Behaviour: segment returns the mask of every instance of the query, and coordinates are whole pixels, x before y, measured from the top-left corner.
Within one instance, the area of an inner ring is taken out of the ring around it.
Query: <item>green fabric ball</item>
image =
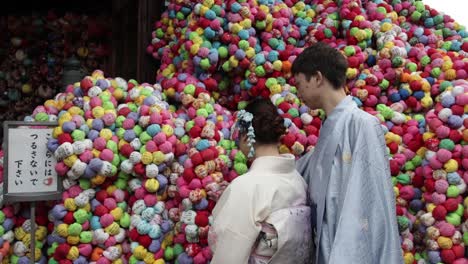
[[[91,188],[91,183],[89,179],[80,178],[79,181],[79,185],[81,189],[86,190]]]
[[[120,221],[120,226],[123,228],[128,228],[130,225],[130,216],[129,214],[125,212],[121,218]]]
[[[39,122],[44,122],[49,120],[49,118],[47,114],[42,112],[38,113],[35,116],[35,120]]]
[[[173,260],[174,258],[174,251],[172,247],[168,246],[168,248],[167,246],[164,252],[164,259],[167,260]]]
[[[77,223],[74,223],[68,226],[68,234],[71,236],[76,236],[80,235],[81,231],[82,231],[82,227],[81,225]]]
[[[206,109],[202,109],[204,108],[200,109],[199,108],[196,112],[198,117],[199,116],[202,116],[206,118],[210,115],[209,114]]]
[[[0,211],[0,223],[3,223],[5,221],[5,217],[6,218],[4,213],[2,212],[4,211]]]
[[[459,204],[457,210],[454,212],[460,216],[460,217],[464,215],[464,206],[461,204]]]
[[[461,219],[460,215],[457,214],[453,212],[448,214],[447,213],[446,220],[447,222],[455,226],[459,226],[461,223]]]
[[[452,185],[448,187],[447,192],[447,197],[453,198],[457,197],[460,193],[460,191],[458,187]]]
[[[398,182],[404,185],[408,185],[410,182],[410,176],[407,174],[404,173],[397,176],[397,178]]]
[[[177,256],[184,252],[185,251],[183,246],[179,244],[175,244],[173,250],[174,250],[174,254]]]
[[[140,127],[142,126],[136,125],[133,127],[133,130],[138,137],[143,131],[144,130]]]
[[[224,46],[222,46],[218,48],[218,53],[220,57],[220,58],[224,59],[227,58],[228,54],[228,49]]]
[[[88,220],[89,216],[89,214],[83,209],[79,209],[73,213],[73,215],[77,223],[82,224]]]
[[[449,139],[444,139],[442,140],[441,140],[439,144],[439,148],[448,149],[446,150],[452,151],[455,147],[455,145],[453,141]]]
[[[80,238],[80,242],[83,243],[91,243],[93,238],[93,233],[90,231],[83,231],[83,233],[82,231],[80,235],[79,233]]]
[[[242,175],[246,173],[248,170],[247,165],[244,163],[239,163],[239,162],[234,164],[234,168],[238,175]]]
[[[145,131],[144,131],[140,134],[139,138],[142,144],[146,144],[148,141],[152,140],[152,137]]]
[[[71,135],[73,139],[73,141],[83,141],[85,138],[86,137],[85,132],[82,131],[78,129],[77,129],[73,130],[73,131]]]
[[[110,150],[115,154],[119,153],[118,152],[118,147],[117,143],[112,140],[108,140],[106,144],[106,148]]]

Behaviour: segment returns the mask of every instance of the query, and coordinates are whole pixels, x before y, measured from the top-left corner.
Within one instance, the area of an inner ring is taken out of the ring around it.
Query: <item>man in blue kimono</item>
[[[304,177],[309,185],[309,199],[312,210],[312,217],[315,246],[315,263],[320,264],[330,263],[335,264],[349,263],[370,264],[403,264],[402,252],[396,219],[395,203],[383,130],[377,118],[359,109],[351,96],[347,96],[345,90],[347,60],[340,52],[324,43],[316,43],[304,50],[294,61],[292,70],[300,99],[311,109],[323,109],[327,116],[321,128],[319,139],[314,149],[299,160],[297,164],[298,170]]]

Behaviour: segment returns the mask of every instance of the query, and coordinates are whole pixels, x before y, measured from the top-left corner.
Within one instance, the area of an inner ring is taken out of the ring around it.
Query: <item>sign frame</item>
[[[3,124],[4,133],[3,150],[4,148],[3,187],[3,199],[5,204],[9,204],[17,202],[32,202],[43,201],[60,200],[62,197],[63,188],[62,183],[60,176],[57,175],[57,185],[54,191],[45,192],[25,193],[8,193],[8,184],[9,178],[8,172],[9,170],[8,165],[9,151],[11,146],[9,146],[9,128],[17,128],[23,126],[25,126],[31,129],[43,129],[52,128],[58,126],[58,122],[37,122],[15,121],[5,121]]]

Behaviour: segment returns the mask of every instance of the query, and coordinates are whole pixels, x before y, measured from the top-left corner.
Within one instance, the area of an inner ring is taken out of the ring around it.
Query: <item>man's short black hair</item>
[[[295,75],[301,73],[305,75],[307,81],[319,71],[331,83],[336,90],[344,87],[346,80],[346,73],[348,66],[347,60],[341,52],[331,47],[327,44],[323,42],[318,42],[303,50],[303,52],[297,56],[292,65],[292,74]]]

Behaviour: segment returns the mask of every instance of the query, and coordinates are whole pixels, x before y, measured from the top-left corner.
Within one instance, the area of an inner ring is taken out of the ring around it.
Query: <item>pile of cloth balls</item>
[[[63,181],[65,191],[60,202],[44,204],[46,216],[38,214],[36,222],[42,232],[36,236],[37,260],[43,263],[101,263],[208,263],[212,256],[207,241],[212,209],[228,184],[248,170],[246,158],[229,138],[235,111],[244,107],[253,98],[260,96],[271,99],[285,120],[288,132],[281,140],[280,151],[300,157],[315,146],[325,114],[323,110],[310,110],[298,100],[291,70],[292,62],[304,48],[320,40],[341,51],[348,60],[347,89],[359,106],[379,119],[384,129],[395,196],[396,210],[405,264],[420,263],[466,263],[466,245],[468,241],[468,200],[467,196],[468,168],[468,80],[468,35],[465,27],[419,1],[349,0],[336,1],[260,0],[170,1],[167,10],[157,22],[147,51],[162,62],[154,84],[107,77],[99,69],[36,108],[26,121],[58,121],[47,147],[57,159],[56,171]],[[22,206],[3,206],[0,215],[3,228],[0,255],[5,263],[23,263],[29,254],[30,238],[26,234],[31,224]]]

